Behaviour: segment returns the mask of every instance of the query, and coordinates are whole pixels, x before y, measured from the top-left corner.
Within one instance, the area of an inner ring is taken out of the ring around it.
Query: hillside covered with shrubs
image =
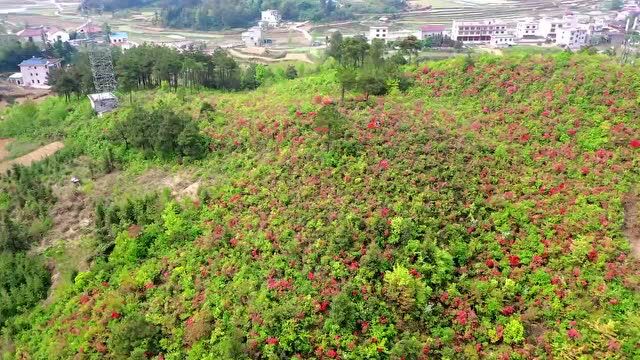
[[[85,100],[47,99],[42,105],[18,105],[7,110],[0,125],[0,136],[63,139],[66,149],[50,161],[68,165],[81,156],[93,162],[95,182],[107,173],[141,174],[150,169],[189,169],[201,185],[197,196],[179,198],[151,185],[146,192],[121,190],[96,202],[90,238],[95,250],[88,269],[73,274],[69,286],[52,290],[56,297],[17,314],[1,310],[3,355],[17,359],[441,359],[532,359],[577,358],[628,359],[640,357],[640,264],[629,244],[640,240],[628,227],[640,220],[628,218],[637,206],[640,175],[640,76],[636,70],[599,55],[561,53],[553,56],[527,55],[466,57],[403,67],[403,86],[391,80],[365,96],[347,91],[342,103],[341,72],[327,66],[316,73],[243,92],[147,90],[135,93],[133,103],[103,117],[92,116]]]

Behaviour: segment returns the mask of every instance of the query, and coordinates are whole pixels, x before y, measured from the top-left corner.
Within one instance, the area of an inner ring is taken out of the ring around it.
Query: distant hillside
[[[3,330],[2,352],[15,359],[123,358],[186,359],[530,359],[575,358],[631,359],[640,357],[640,261],[631,254],[630,242],[640,241],[629,226],[637,223],[637,192],[640,175],[640,132],[638,100],[640,77],[635,69],[599,55],[561,53],[551,56],[529,55],[463,57],[402,68],[416,84],[401,91],[398,83],[390,83],[389,95],[365,97],[347,92],[345,106],[338,104],[340,74],[328,64],[318,73],[245,92],[152,90],[134,94],[134,103],[103,117],[92,116],[85,100],[49,99],[36,107],[25,105],[12,108],[0,123],[0,136],[63,138],[66,150],[43,174],[82,174],[83,185],[58,184],[54,220],[76,210],[66,221],[80,224],[88,212],[91,220],[73,240],[92,250],[90,264],[60,277],[51,298],[25,314],[9,319]],[[43,254],[67,264],[79,250],[62,257],[56,247]],[[52,224],[62,235],[69,229]],[[95,211],[83,208],[95,200]]]

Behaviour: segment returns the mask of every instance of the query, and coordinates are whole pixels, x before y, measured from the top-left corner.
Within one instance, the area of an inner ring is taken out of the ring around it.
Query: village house
[[[136,44],[132,42],[129,42],[128,37],[128,33],[126,32],[111,32],[109,35],[109,41],[111,46],[117,46],[123,49],[124,50],[130,49],[130,48],[135,46]]]
[[[557,30],[563,26],[564,22],[559,18],[544,18],[540,20],[539,25],[538,32],[539,36],[550,39],[555,40],[557,34]]]
[[[442,25],[424,25],[417,31],[416,36],[419,40],[423,40],[431,37],[438,36],[444,36],[446,32],[446,27]]]
[[[21,42],[31,42],[35,44],[44,44],[46,40],[44,28],[42,27],[28,27],[16,33],[16,35]]]
[[[539,36],[539,21],[532,18],[527,18],[519,21],[516,25],[516,29],[515,36],[520,39],[524,38],[528,38],[535,37]]]
[[[491,46],[496,48],[512,46],[515,45],[516,41],[516,36],[512,33],[506,33],[504,34],[496,34],[491,36],[490,45]]]
[[[454,20],[452,27],[451,36],[453,40],[460,41],[467,43],[489,43],[492,35],[497,35],[506,34],[511,28],[511,26],[505,22],[498,20],[468,21],[460,21]]]
[[[61,68],[61,59],[49,59],[34,57],[33,58],[22,61],[19,65],[23,80],[22,85],[28,87],[47,89],[51,87],[48,84],[48,77],[51,69]]]
[[[587,26],[577,26],[575,27],[569,27],[571,28],[564,27],[557,30],[556,40],[555,41],[557,45],[566,46],[570,48],[579,48],[588,44],[588,35],[589,31]]]
[[[560,29],[574,28],[581,24],[588,23],[589,19],[588,17],[573,15],[566,15],[561,18],[542,18],[539,23],[539,36],[547,38],[551,40],[555,40]]]
[[[158,45],[174,49],[181,53],[188,51],[203,51],[206,47],[206,43],[202,41],[182,40],[183,41],[178,41],[166,42],[158,43]]]
[[[246,31],[241,34],[242,40],[246,47],[260,47],[264,45],[263,31],[261,27],[255,26],[250,28]]]
[[[259,22],[259,26],[262,27],[277,27],[280,23],[282,21],[282,17],[279,11],[277,10],[266,10],[261,12],[261,19]]]
[[[23,78],[22,73],[18,73],[20,72],[10,75],[8,79],[9,83],[11,83],[15,85],[21,86],[25,83],[23,83]]]
[[[90,21],[89,21],[77,28],[76,29],[76,33],[83,36],[87,38],[96,36],[102,34],[102,29],[101,27],[94,24]]]
[[[369,30],[369,35],[368,37],[369,41],[373,41],[375,39],[388,40],[389,36],[389,27],[385,25],[379,25],[375,26],[371,26]]]
[[[49,27],[51,28],[46,28],[45,33],[45,38],[47,43],[52,44],[58,41],[64,42],[68,42],[70,38],[69,34],[65,31],[61,29],[54,27]]]

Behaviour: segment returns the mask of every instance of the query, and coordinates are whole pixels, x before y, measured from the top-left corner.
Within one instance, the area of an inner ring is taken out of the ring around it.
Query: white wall
[[[36,88],[50,88],[47,84],[48,75],[51,68],[44,65],[37,65],[35,66],[21,66],[20,69],[23,76],[24,86]]]

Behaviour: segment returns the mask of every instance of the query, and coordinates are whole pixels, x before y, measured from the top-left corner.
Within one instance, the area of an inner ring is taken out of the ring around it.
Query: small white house
[[[506,33],[504,34],[496,34],[491,36],[490,42],[490,46],[495,48],[506,47],[510,46],[515,45],[515,35],[511,33]]]
[[[64,30],[53,27],[49,28],[47,28],[45,32],[45,37],[46,41],[50,44],[54,43],[58,41],[65,42],[69,42],[70,38],[69,34],[65,31]]]
[[[13,73],[15,74],[10,75],[8,79],[9,83],[11,83],[15,85],[21,86],[25,83],[23,81],[23,77],[22,73]]]
[[[19,64],[20,70],[23,80],[23,86],[44,89],[49,89],[48,81],[48,77],[52,69],[61,68],[61,59],[48,59],[32,57],[31,59],[25,60]]]
[[[261,27],[256,26],[251,28],[241,34],[242,40],[246,47],[259,47],[263,46],[264,42],[263,37],[263,31]]]
[[[261,12],[261,18],[259,26],[276,27],[280,24],[281,20],[282,22],[282,17],[279,11],[270,9],[271,10],[266,10]]]
[[[444,36],[447,30],[446,26],[440,25],[425,25],[420,28],[416,34],[416,36],[419,40],[423,40],[431,37],[438,36]]]
[[[128,43],[128,33],[126,32],[111,32],[109,35],[110,44],[113,46],[127,47]]]

